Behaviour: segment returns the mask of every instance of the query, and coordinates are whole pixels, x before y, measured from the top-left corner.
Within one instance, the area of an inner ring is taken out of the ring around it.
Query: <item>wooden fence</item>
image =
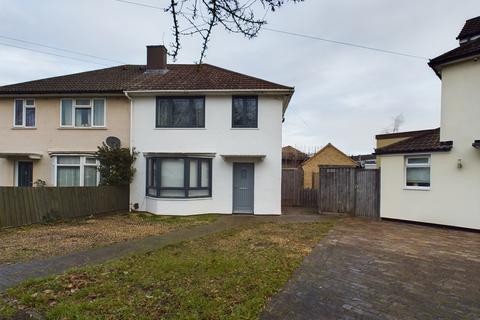
[[[380,196],[380,171],[346,167],[320,167],[320,172],[315,176],[314,189],[303,189],[303,171],[300,169],[282,169],[282,206],[299,206],[317,208],[319,212],[343,213],[355,216],[379,218]]]
[[[282,171],[282,206],[299,206],[316,208],[318,205],[318,190],[310,189],[303,189],[303,170],[299,169],[284,168]]]
[[[326,212],[345,213],[349,215],[375,218],[379,218],[380,200],[380,173],[379,169],[371,170],[371,169],[328,167],[320,167],[320,187],[318,203],[319,212]]]
[[[298,202],[299,193],[303,188],[303,170],[294,168],[292,169],[288,168],[284,168],[282,171],[281,194],[282,202],[282,206],[296,206]]]
[[[58,219],[66,219],[84,216],[123,211],[129,210],[129,187],[42,187],[34,188],[12,187],[0,187],[0,227],[13,227],[38,223],[46,222]]]

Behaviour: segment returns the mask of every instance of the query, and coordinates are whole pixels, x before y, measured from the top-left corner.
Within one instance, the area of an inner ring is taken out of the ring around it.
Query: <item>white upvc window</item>
[[[36,128],[36,114],[35,99],[14,99],[14,127],[29,128]]]
[[[405,157],[405,188],[410,189],[429,190],[431,185],[431,157],[428,155],[420,155],[418,156],[409,156]]]
[[[55,184],[57,187],[92,186],[98,186],[100,175],[98,170],[99,162],[95,157],[91,156],[64,155],[60,156],[56,156],[55,162]]]
[[[61,127],[85,128],[106,127],[106,99],[86,99],[82,98],[80,99],[62,99],[61,102],[60,123]]]

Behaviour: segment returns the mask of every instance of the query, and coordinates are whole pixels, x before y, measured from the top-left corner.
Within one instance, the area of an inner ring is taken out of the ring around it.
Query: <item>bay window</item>
[[[424,189],[429,189],[431,184],[430,181],[430,169],[431,165],[430,160],[430,156],[410,156],[405,158],[405,185],[407,188]]]
[[[147,181],[146,192],[147,196],[162,198],[192,198],[211,197],[211,180],[212,160],[203,158],[194,158],[182,157],[178,158],[150,157],[147,160]]]
[[[156,128],[205,128],[205,97],[157,97],[156,108]]]
[[[57,156],[55,161],[56,173],[56,186],[61,187],[86,186],[97,186],[99,181],[98,167],[99,163],[96,158],[89,156]]]
[[[36,114],[35,99],[16,99],[14,103],[14,127],[35,128],[36,124]]]
[[[105,127],[105,99],[61,99],[61,126],[64,127],[86,128],[93,127]]]

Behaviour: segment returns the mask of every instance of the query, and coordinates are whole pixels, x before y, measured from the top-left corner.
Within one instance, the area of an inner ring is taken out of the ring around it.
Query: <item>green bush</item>
[[[100,175],[100,185],[107,186],[124,186],[129,185],[132,181],[136,170],[133,166],[138,154],[134,149],[131,152],[129,148],[110,147],[104,143],[98,149],[96,156],[100,163],[99,169]]]

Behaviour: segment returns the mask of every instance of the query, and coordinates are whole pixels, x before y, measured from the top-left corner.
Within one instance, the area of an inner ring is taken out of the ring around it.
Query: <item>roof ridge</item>
[[[389,139],[399,137],[401,137],[405,135],[409,135],[408,138],[412,137],[415,135],[426,133],[439,128],[433,128],[431,129],[425,129],[406,131],[398,132],[394,133],[390,133],[378,134],[374,137],[377,139]]]

